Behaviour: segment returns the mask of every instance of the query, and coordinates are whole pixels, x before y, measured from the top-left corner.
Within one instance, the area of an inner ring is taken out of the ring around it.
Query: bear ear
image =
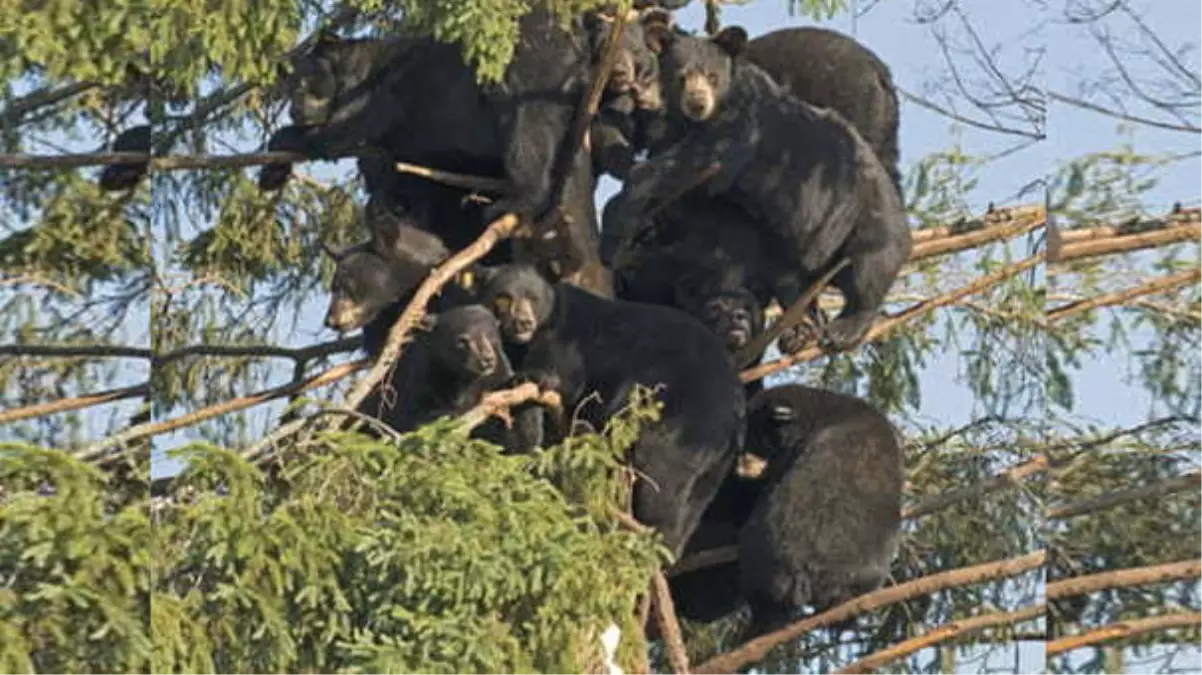
[[[732,58],[738,57],[743,51],[748,41],[748,36],[746,32],[742,27],[736,26],[725,27],[710,39],[721,48]]]
[[[661,53],[669,47],[675,36],[672,26],[672,17],[670,13],[658,8],[647,9],[642,15],[641,20],[645,43],[650,50],[657,54]]]
[[[782,424],[789,423],[796,419],[796,411],[790,406],[782,404],[778,404],[771,407],[771,418],[774,422]]]
[[[498,266],[488,266],[481,264],[476,264],[469,268],[471,274],[471,285],[474,292],[478,293],[492,280],[496,277],[499,270]]]

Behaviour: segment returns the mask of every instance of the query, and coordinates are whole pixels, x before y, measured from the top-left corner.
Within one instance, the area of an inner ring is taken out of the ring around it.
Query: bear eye
[[[459,350],[463,351],[467,351],[470,347],[470,339],[466,336],[459,336],[456,341],[456,345]]]
[[[717,84],[718,78],[716,73],[710,73],[706,76],[710,84],[716,86]]]
[[[498,313],[507,313],[512,303],[512,298],[507,295],[501,295],[495,298],[494,303],[495,308]]]

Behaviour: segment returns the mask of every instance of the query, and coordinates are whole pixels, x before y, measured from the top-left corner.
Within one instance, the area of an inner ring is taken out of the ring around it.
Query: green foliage
[[[149,672],[151,643],[148,621],[150,590],[151,529],[145,498],[112,503],[104,473],[60,451],[13,443],[2,443],[0,449],[0,575],[6,581],[0,591],[0,670],[11,672]],[[49,487],[51,494],[39,493]]]
[[[534,456],[504,456],[490,444],[468,440],[446,419],[406,435],[397,445],[350,433],[327,434],[285,460],[285,468],[270,477],[228,450],[199,443],[182,450],[189,470],[174,483],[177,495],[196,489],[197,498],[165,509],[154,531],[154,671],[159,672],[581,672],[596,655],[597,635],[611,621],[622,626],[625,652],[644,648],[631,621],[652,570],[665,562],[665,551],[653,537],[620,530],[610,514],[623,506],[625,479],[619,463],[628,442],[654,411],[642,402],[614,421],[604,436],[586,436]],[[574,487],[582,501],[568,500],[544,475]]]

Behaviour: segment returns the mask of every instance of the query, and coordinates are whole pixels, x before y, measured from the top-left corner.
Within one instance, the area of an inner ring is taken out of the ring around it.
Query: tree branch
[[[39,108],[51,105],[85,92],[99,85],[93,82],[81,82],[63,86],[55,89],[48,87],[34,91],[22,97],[13,100],[0,114],[0,127],[11,127],[18,123],[25,114]]]
[[[1194,578],[1202,575],[1202,560],[1192,559],[1177,562],[1108,571],[1049,582],[1044,592],[1048,600],[1089,594],[1101,590],[1156,584],[1171,581]]]
[[[533,402],[556,411],[562,411],[562,401],[558,393],[551,391],[540,391],[536,384],[528,382],[510,389],[487,392],[478,404],[467,412],[459,416],[457,422],[466,431],[474,428],[493,416],[508,418],[508,411],[513,407],[524,403]]]
[[[1150,248],[1155,248],[1169,244],[1188,241],[1196,241],[1202,237],[1202,223],[1189,223],[1183,225],[1167,228],[1157,231],[1111,238],[1086,241],[1062,245],[1057,256],[1049,262],[1061,263],[1084,258],[1105,256]]]
[[[1193,488],[1197,490],[1202,473],[1196,471],[1178,477],[1114,493],[1106,494],[1100,497],[1049,509],[1046,517],[1050,519],[1066,519],[1088,514],[1129,502],[1155,497],[1160,497]]]
[[[927,648],[964,634],[1001,625],[1008,625],[1032,620],[1043,616],[1046,612],[1046,604],[1040,604],[1010,612],[989,613],[939,626],[920,636],[906,640],[859,659],[835,672],[840,673],[868,673],[888,664]]]
[[[449,186],[471,190],[476,190],[504,194],[509,194],[513,192],[513,187],[507,180],[457,173],[404,162],[398,162],[394,165],[397,171],[423,177]]]
[[[963,251],[997,240],[1011,239],[1033,231],[1045,225],[1047,221],[1047,210],[1041,205],[998,210],[986,215],[981,219],[983,227],[977,231],[919,242],[913,246],[910,257],[911,262],[948,253]]]
[[[1171,124],[1129,114],[1111,109],[1073,97],[1067,96],[1051,90],[1046,90],[1046,94],[1049,98],[1071,106],[1105,115],[1126,121],[1158,128],[1173,131],[1185,132],[1195,134],[1202,132],[1202,128],[1188,124]]]
[[[1048,641],[1045,646],[1045,656],[1049,657],[1080,648],[1151,632],[1182,627],[1197,627],[1202,621],[1202,613],[1177,613],[1173,614],[1131,620],[1110,624],[1079,635],[1070,636]]]
[[[1044,261],[1045,256],[1042,252],[1036,255],[1005,267],[993,273],[980,278],[966,286],[933,298],[917,303],[895,315],[891,315],[877,321],[868,332],[863,342],[869,342],[880,338],[898,326],[932,310],[955,303],[963,298],[983,291],[1007,279],[1035,267]],[[798,363],[813,361],[826,353],[819,347],[810,347],[777,360],[742,371],[740,375],[743,382],[750,382],[781,371]]]
[[[1165,292],[1198,282],[1202,277],[1202,267],[1196,267],[1190,270],[1158,279],[1129,289],[1094,296],[1056,307],[1047,313],[1046,320],[1050,324],[1070,316],[1101,307],[1125,305],[1128,301],[1136,298]]]
[[[974,485],[946,492],[933,498],[922,501],[903,510],[902,519],[915,519],[939,511],[953,504],[1020,483],[1025,478],[1043,473],[1048,469],[1048,458],[1042,454],[1024,463]]]
[[[76,397],[68,398],[0,411],[0,424],[6,424],[25,419],[66,412],[109,403],[121,400],[148,396],[150,392],[149,383],[142,383],[134,386],[115,389]]]
[[[687,654],[684,645],[679,624],[671,596],[670,590],[664,574],[657,571],[652,578],[653,603],[658,627],[665,646],[669,662],[674,673],[684,674],[689,673],[689,666]]]
[[[695,667],[693,673],[731,673],[761,660],[776,646],[795,639],[819,627],[838,623],[870,611],[949,588],[960,587],[1013,576],[1041,567],[1046,562],[1046,551],[1038,551],[1025,556],[942,572],[866,594],[821,613],[793,623],[782,629],[755,639],[731,651],[713,658]]]
[[[1194,222],[1202,222],[1202,211],[1198,208],[1176,208],[1173,212],[1162,218],[1133,218],[1117,225],[1097,225],[1085,227],[1077,227],[1069,229],[1057,228],[1062,243],[1071,243],[1099,239],[1107,239],[1121,236],[1162,230],[1169,227]]]
[[[306,391],[333,383],[367,366],[369,361],[365,359],[342,364],[299,382],[295,380],[286,384],[196,410],[187,414],[165,420],[137,425],[92,445],[79,452],[75,457],[86,461],[96,458],[106,453],[109,448],[124,445],[136,440],[176,430],[212,418],[251,407],[275,399]]]
[[[0,346],[0,356],[67,358],[78,358],[101,357],[147,359],[153,358],[151,349],[114,345],[74,345],[52,344],[7,344]]]
[[[971,119],[942,107],[928,100],[913,94],[897,86],[897,91],[906,99],[918,105],[948,118],[982,130],[997,132],[1037,140],[1043,140],[1046,136],[1041,133],[1034,133],[1020,129],[1011,128]]]

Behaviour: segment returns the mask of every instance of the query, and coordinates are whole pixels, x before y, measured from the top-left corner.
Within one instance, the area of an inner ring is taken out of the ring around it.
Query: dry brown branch
[[[681,674],[689,672],[688,659],[668,584],[664,575],[660,572],[656,572],[653,576],[652,581],[653,602],[658,627],[663,640],[672,672]]]
[[[84,449],[75,456],[85,461],[101,456],[110,448],[127,444],[133,441],[176,430],[209,419],[241,410],[275,399],[292,395],[330,384],[350,375],[368,365],[369,361],[365,359],[340,365],[303,380],[291,382],[255,393],[196,410],[187,414],[161,421],[136,425],[120,433],[102,440]]]
[[[120,400],[149,396],[150,390],[148,383],[143,383],[137,385],[69,398],[46,402],[0,411],[0,424],[6,424],[25,419],[66,412],[109,403]]]
[[[1046,614],[1046,604],[1041,604],[1009,612],[1000,612],[985,614],[939,626],[920,636],[903,641],[857,660],[835,672],[837,673],[868,673],[927,648],[964,634],[1000,625],[1008,625],[1033,620]]]
[[[943,493],[933,498],[922,501],[902,510],[902,519],[912,519],[931,514],[959,502],[1020,483],[1025,478],[1045,472],[1048,467],[1048,461],[1045,455],[1039,455],[1032,459],[995,476],[973,485]]]
[[[977,247],[989,242],[1017,237],[1035,230],[1045,225],[1047,218],[1046,209],[1038,204],[995,211],[982,218],[983,227],[976,231],[916,242],[911,251],[910,260],[915,261],[949,253],[957,252]]]
[[[1087,594],[1101,590],[1154,584],[1177,580],[1194,578],[1202,575],[1202,560],[1192,559],[1177,562],[1115,570],[1054,581],[1047,584],[1045,591],[1046,597],[1050,600]]]
[[[867,342],[878,339],[886,334],[894,328],[934,309],[953,304],[963,298],[983,291],[1009,278],[1017,275],[1038,265],[1044,261],[1045,255],[1041,253],[1005,267],[993,273],[977,279],[972,283],[960,288],[915,304],[899,313],[878,320],[866,335],[863,341]],[[778,372],[796,364],[813,360],[823,355],[823,349],[816,347],[810,347],[783,358],[742,371],[740,375],[743,382],[750,382]]]
[[[1202,223],[1188,223],[1155,231],[1103,239],[1088,240],[1070,244],[1066,243],[1061,246],[1058,257],[1049,262],[1060,263],[1086,258],[1110,255],[1163,246],[1174,243],[1199,240],[1202,236]]]
[[[1180,273],[1171,275],[1131,288],[1086,298],[1057,307],[1049,311],[1046,316],[1047,323],[1053,323],[1069,316],[1102,307],[1123,305],[1134,298],[1166,292],[1197,282],[1202,278],[1202,266]]]
[[[1048,641],[1045,646],[1045,656],[1049,657],[1080,648],[1146,633],[1174,628],[1197,626],[1202,622],[1202,613],[1178,613],[1113,623],[1081,634]]]
[[[1012,576],[1040,567],[1046,562],[1046,551],[1038,551],[1025,556],[942,572],[866,594],[821,613],[793,623],[779,630],[757,638],[737,648],[694,667],[694,673],[730,673],[761,660],[775,647],[787,641],[794,640],[816,628],[841,622],[867,612],[944,589],[964,586]]]
[[[385,377],[400,355],[406,336],[417,324],[425,313],[426,306],[445,284],[477,260],[485,255],[501,240],[511,235],[519,223],[516,216],[508,214],[490,224],[475,242],[452,256],[435,268],[422,283],[405,309],[390,331],[386,344],[366,377],[359,381],[349,393],[345,407],[355,409]]]
[[[733,358],[737,368],[745,368],[759,358],[768,345],[785,331],[801,323],[808,316],[810,307],[820,293],[842,269],[850,264],[849,258],[842,258],[806,290],[770,327],[738,351]]]
[[[502,194],[506,194],[512,191],[512,187],[507,180],[451,172],[404,162],[397,162],[395,166],[397,171],[412,174],[454,187],[472,190],[477,190]]]
[[[1075,517],[1099,511],[1125,503],[1155,497],[1161,497],[1192,488],[1197,490],[1201,473],[1196,471],[1178,477],[1118,492],[1106,494],[1100,497],[1049,509],[1046,516],[1050,519],[1063,519]]]
[[[556,411],[562,411],[562,402],[560,396],[555,391],[541,391],[536,384],[527,382],[510,389],[490,392],[484,395],[480,403],[459,417],[457,422],[464,430],[470,430],[481,424],[490,417],[497,416],[510,421],[509,410],[514,406],[529,402],[533,402]]]
[[[1062,243],[1072,243],[1102,239],[1109,239],[1127,235],[1160,230],[1173,226],[1193,222],[1202,222],[1202,209],[1195,208],[1178,209],[1164,218],[1141,219],[1137,218],[1125,223],[1117,225],[1101,225],[1068,229],[1058,229]]]

